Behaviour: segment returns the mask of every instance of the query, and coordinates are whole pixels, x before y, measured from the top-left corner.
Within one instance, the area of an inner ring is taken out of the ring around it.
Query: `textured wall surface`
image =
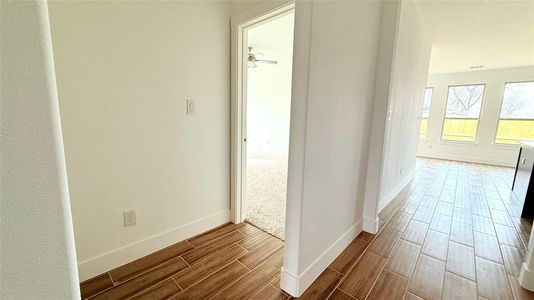
[[[46,2],[11,2],[1,1],[1,155],[1,236],[0,266],[1,272],[0,299],[75,299],[80,297],[79,293],[75,252],[60,121],[50,35]]]

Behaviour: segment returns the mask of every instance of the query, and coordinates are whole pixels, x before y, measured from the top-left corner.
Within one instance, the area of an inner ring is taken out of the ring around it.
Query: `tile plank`
[[[369,247],[368,250],[384,257],[388,257],[399,238],[400,238],[401,232],[393,229],[386,226],[377,236],[373,241]]]
[[[388,226],[396,230],[401,231],[401,232],[405,230],[408,225],[408,224],[412,217],[412,216],[413,215],[399,211],[390,219],[389,223],[388,221]]]
[[[421,250],[421,246],[412,243],[404,240],[400,240],[397,245],[386,265],[385,268],[407,278],[410,278],[416,265],[420,250]]]
[[[432,257],[437,258],[444,261],[446,260],[447,256],[449,237],[448,235],[437,231],[429,230],[425,239],[421,252],[422,253]]]
[[[394,299],[402,299],[402,298],[406,292],[408,285],[408,281],[407,279],[386,270],[384,270],[378,279],[370,293],[367,299],[371,300],[376,299],[381,299],[385,300]]]
[[[509,281],[504,266],[488,260],[476,256],[477,287],[479,295],[488,299],[513,299],[513,297]]]
[[[262,245],[265,242],[269,240],[276,239],[276,238],[266,233],[260,233],[251,237],[247,237],[237,243],[249,251],[250,251],[255,249]]]
[[[299,299],[326,299],[334,290],[337,284],[342,278],[342,274],[339,273],[329,268],[327,268],[310,286],[303,294]]]
[[[274,254],[283,247],[283,242],[277,239],[271,239],[266,241],[254,250],[249,252],[238,259],[242,263],[249,269],[253,269],[262,263],[267,259]]]
[[[265,232],[258,228],[246,222],[245,221],[244,225],[236,229],[240,232],[249,237],[252,237],[258,234],[260,234],[265,233]]]
[[[198,248],[208,243],[213,240],[231,232],[245,225],[245,223],[233,224],[235,223],[229,223],[222,226],[202,234],[188,240],[192,245]]]
[[[452,241],[472,247],[474,247],[473,226],[470,224],[461,223],[452,221],[450,239]]]
[[[435,213],[429,227],[430,229],[441,232],[447,234],[449,234],[451,229],[450,230],[451,226],[452,218],[449,216],[437,213]]]
[[[184,289],[186,289],[218,270],[229,264],[236,259],[246,254],[248,252],[237,244],[223,250],[216,255],[200,261],[189,268],[173,276],[173,279]]]
[[[477,291],[476,282],[446,271],[444,281],[443,298],[441,299],[448,300],[460,299],[471,300],[477,300]]]
[[[403,239],[419,245],[422,245],[424,241],[429,224],[420,221],[414,220],[412,220],[408,226],[402,237]]]
[[[419,206],[412,218],[412,220],[416,220],[427,223],[430,223],[434,212],[434,209],[429,207],[421,206]]]
[[[502,264],[503,262],[501,255],[499,244],[496,237],[486,234],[476,232],[474,233],[475,247],[475,255]]]
[[[278,269],[281,269],[283,265],[284,257],[284,248],[282,248],[279,250],[266,261],[269,264],[274,267]]]
[[[479,232],[491,235],[496,235],[493,225],[492,219],[490,218],[475,215],[472,216],[473,222],[473,229],[475,232]]]
[[[194,248],[191,244],[186,241],[182,241],[163,249],[119,267],[109,272],[110,275],[116,284],[124,282],[163,263],[179,256]]]
[[[209,276],[196,284],[171,298],[172,299],[207,299],[212,297],[222,289],[249,272],[247,268],[237,261],[235,261]]]
[[[145,289],[151,287],[151,286],[168,278],[188,267],[187,263],[180,257],[178,257],[144,273],[124,283],[97,295],[90,299],[113,299],[126,298],[132,296]]]
[[[108,273],[105,273],[85,281],[80,284],[81,297],[84,299],[88,298],[96,294],[114,286],[114,285]]]
[[[142,300],[154,300],[163,299],[178,293],[183,290],[171,279],[166,280],[157,284],[146,290],[129,299]]]
[[[439,213],[444,215],[451,216],[452,218],[453,212],[453,204],[451,203],[446,202],[442,201],[439,201],[436,207],[435,212],[435,213]]]
[[[279,274],[279,270],[265,263],[263,263],[236,281],[225,288],[213,297],[217,299],[248,299],[261,289],[266,286]]]
[[[522,249],[525,249],[525,247],[515,228],[516,227],[512,227],[498,224],[494,224],[495,229],[497,236],[498,239],[500,243],[509,245],[510,246]]]
[[[351,296],[339,289],[336,289],[328,299],[331,300],[353,300],[357,298],[355,298]]]
[[[359,299],[364,299],[370,291],[377,277],[378,277],[386,262],[386,258],[368,251],[366,251],[351,271],[346,276],[340,286],[340,289],[352,296]]]
[[[508,274],[515,276],[519,276],[520,269],[522,264],[525,260],[525,256],[526,254],[524,250],[516,248],[502,244],[501,247],[505,267]]]
[[[446,265],[446,270],[474,281],[476,281],[475,260],[474,253],[474,249],[470,247],[460,244],[453,242],[449,242],[449,247]]]
[[[356,261],[360,257],[374,237],[374,235],[364,232],[362,232],[352,241],[338,257],[331,263],[329,267],[343,274],[345,274]]]
[[[410,283],[408,290],[412,293],[427,300],[441,299],[445,269],[445,262],[439,260],[425,255],[420,255],[418,262]]]
[[[232,231],[226,235],[222,236],[207,243],[201,247],[192,250],[183,255],[182,256],[185,261],[190,264],[193,264],[207,257],[207,256],[225,248],[245,238],[245,235],[237,231]]]
[[[283,292],[277,289],[270,285],[267,285],[256,294],[249,299],[256,300],[284,300],[289,299],[289,296],[288,296]]]

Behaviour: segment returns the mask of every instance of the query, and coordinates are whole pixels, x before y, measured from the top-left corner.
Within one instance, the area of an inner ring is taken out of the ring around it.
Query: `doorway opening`
[[[237,140],[239,153],[236,158],[236,169],[240,171],[236,179],[237,192],[235,197],[234,214],[235,222],[246,221],[267,232],[283,240],[285,228],[290,117],[291,103],[291,88],[293,47],[294,9],[293,5],[288,5],[237,27],[238,69],[238,81],[237,106],[240,108],[236,118],[242,123],[237,126]]]

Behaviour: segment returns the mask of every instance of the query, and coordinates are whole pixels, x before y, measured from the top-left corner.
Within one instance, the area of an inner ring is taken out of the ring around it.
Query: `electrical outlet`
[[[400,175],[404,174],[403,173],[403,168],[400,168]]]
[[[136,223],[136,217],[135,210],[129,210],[131,211],[123,212],[124,225],[125,227],[133,225],[137,224]]]

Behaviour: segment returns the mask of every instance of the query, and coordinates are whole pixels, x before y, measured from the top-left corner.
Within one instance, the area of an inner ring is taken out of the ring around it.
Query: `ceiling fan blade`
[[[277,64],[277,61],[269,60],[262,60],[256,59],[255,62],[270,64]]]

